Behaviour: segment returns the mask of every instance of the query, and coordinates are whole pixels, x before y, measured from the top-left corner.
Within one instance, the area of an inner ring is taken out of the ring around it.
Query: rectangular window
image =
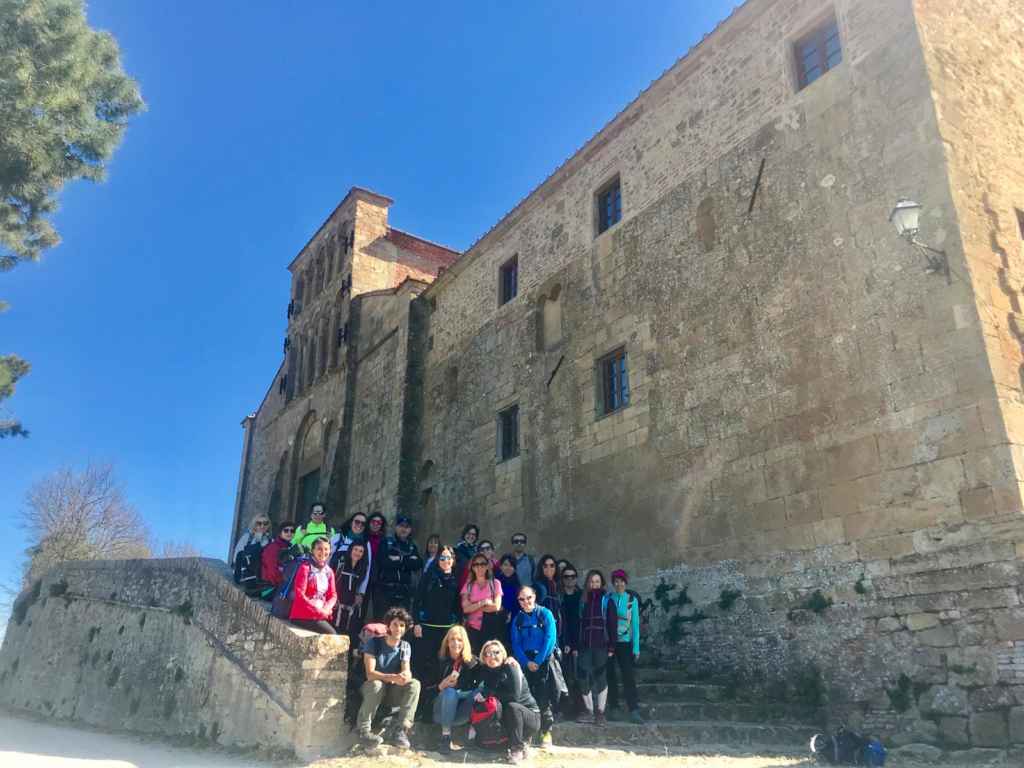
[[[621,189],[618,177],[599,192],[597,197],[598,215],[598,234],[602,233],[621,220]]]
[[[514,255],[511,259],[501,266],[499,277],[499,305],[503,305],[512,299],[517,295],[518,287],[518,257]]]
[[[498,448],[499,460],[504,461],[519,455],[519,407],[517,403],[501,411],[498,415]]]
[[[602,415],[609,414],[626,406],[629,402],[629,384],[626,349],[619,349],[602,358],[598,362],[598,374],[600,378],[601,410]]]
[[[794,47],[794,53],[796,60],[799,88],[804,88],[835,67],[842,61],[842,53],[837,22],[833,16],[797,42]]]

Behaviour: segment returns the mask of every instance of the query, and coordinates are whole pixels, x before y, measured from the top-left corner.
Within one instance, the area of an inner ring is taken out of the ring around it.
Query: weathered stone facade
[[[351,743],[343,717],[349,638],[330,637],[299,630],[271,617],[263,604],[245,597],[218,560],[183,559],[173,560],[75,562],[54,569],[23,592],[15,604],[0,654],[0,705],[60,720],[73,720],[105,728],[174,737],[234,747],[293,752],[306,758],[337,754]]]
[[[661,583],[687,588],[689,604],[662,592],[655,622],[660,652],[685,659],[694,670],[767,690],[797,687],[839,717],[894,732],[898,740],[987,748],[1021,742],[1024,671],[1022,464],[1020,278],[1024,248],[1023,8],[1011,0],[953,3],[940,0],[750,0],[661,77],[461,257],[414,239],[438,268],[413,267],[414,251],[387,237],[386,198],[355,190],[322,231],[344,222],[353,203],[357,232],[351,293],[364,295],[344,305],[351,329],[344,362],[290,400],[274,388],[248,426],[238,515],[294,513],[302,479],[316,466],[336,523],[354,510],[406,511],[449,537],[471,519],[500,545],[521,528],[537,545],[586,566],[625,565],[648,595]],[[838,23],[843,62],[803,89],[798,86],[794,43],[832,14]],[[947,255],[952,280],[927,272],[924,253],[897,236],[887,218],[900,196],[923,203],[921,239]],[[623,349],[629,377],[629,404],[605,415],[599,371],[602,356]],[[596,195],[617,177],[621,190],[623,220],[598,235]],[[518,454],[500,461],[499,411],[518,404]],[[518,295],[499,302],[500,269],[516,257]],[[305,370],[306,343],[292,360],[280,371]],[[292,267],[315,262],[316,237]],[[371,244],[394,243],[394,257]]]

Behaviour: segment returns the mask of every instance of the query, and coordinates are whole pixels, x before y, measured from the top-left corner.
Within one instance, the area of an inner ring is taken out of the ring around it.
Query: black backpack
[[[273,592],[271,610],[272,615],[287,621],[290,617],[291,610],[294,599],[295,580],[298,569],[303,562],[308,562],[308,558],[304,556],[292,559],[285,567],[281,584]]]
[[[261,573],[261,561],[263,546],[258,539],[252,539],[236,556],[234,564],[234,581],[244,587],[249,585],[249,583],[260,579]]]
[[[810,750],[819,763],[830,765],[853,766],[883,766],[886,758],[886,749],[875,739],[870,739],[841,725],[833,735],[815,734],[810,741]]]

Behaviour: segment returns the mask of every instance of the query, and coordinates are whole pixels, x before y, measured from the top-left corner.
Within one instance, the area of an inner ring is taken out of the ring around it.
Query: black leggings
[[[334,635],[338,634],[334,627],[329,621],[323,620],[289,619],[293,625],[303,629],[322,634],[327,634]]]
[[[529,743],[540,729],[541,723],[541,715],[517,702],[511,702],[503,705],[502,721],[504,730],[509,740],[510,749],[519,750]]]
[[[618,671],[621,673],[626,703],[630,712],[637,709],[638,701],[635,677],[635,664],[631,642],[617,642],[615,646],[615,652],[613,657],[609,659],[607,666],[608,689],[609,687],[608,702],[609,707],[617,706],[619,699]]]

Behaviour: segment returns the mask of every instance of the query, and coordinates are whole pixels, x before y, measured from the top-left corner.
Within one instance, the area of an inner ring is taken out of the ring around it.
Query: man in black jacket
[[[373,563],[376,573],[373,595],[374,613],[379,616],[392,607],[402,607],[407,611],[411,609],[414,576],[422,571],[423,563],[416,544],[411,538],[412,530],[411,520],[405,516],[399,516],[396,521],[394,535],[388,537],[381,543],[378,555]]]

